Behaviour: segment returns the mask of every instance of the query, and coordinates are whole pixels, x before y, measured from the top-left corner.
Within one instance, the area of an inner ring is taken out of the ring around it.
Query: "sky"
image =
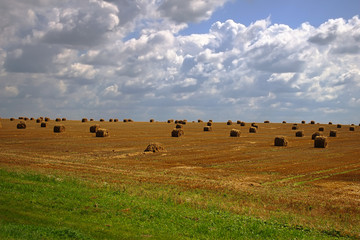
[[[52,118],[65,117],[69,119],[94,118],[131,118],[136,121],[179,119],[195,120],[199,119],[219,121],[236,120],[261,122],[265,120],[294,122],[314,120],[318,122],[360,123],[360,1],[356,0],[191,0],[61,0],[1,0],[0,5],[0,117],[5,118],[24,116],[30,117],[47,116]]]

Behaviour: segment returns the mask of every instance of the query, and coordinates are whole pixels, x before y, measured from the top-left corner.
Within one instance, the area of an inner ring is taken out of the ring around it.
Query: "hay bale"
[[[239,120],[237,120],[237,124],[239,124],[240,126],[241,122],[240,120]]]
[[[314,140],[314,148],[326,148],[327,144],[327,138],[323,136],[317,136]]]
[[[324,132],[322,131],[324,131],[324,127],[319,127],[318,131]]]
[[[236,129],[232,129],[230,132],[230,137],[240,137],[241,133],[240,130]]]
[[[55,125],[53,130],[55,134],[56,133],[60,133],[65,131],[65,126],[63,125]]]
[[[94,124],[96,125],[90,126],[90,132],[92,133],[96,133],[97,131],[100,127],[100,125],[98,124]]]
[[[231,120],[228,120],[227,123],[227,125],[232,125],[233,124]]]
[[[116,118],[115,117],[114,122],[118,122],[120,120]]]
[[[351,131],[355,131],[355,127],[354,126],[350,126],[349,129]]]
[[[150,123],[154,123],[156,121],[154,119],[150,119]]]
[[[166,150],[162,144],[158,143],[150,143],[144,151],[145,152],[166,152]]]
[[[277,146],[287,146],[288,144],[288,143],[287,139],[283,136],[279,136],[275,137],[274,141],[274,145]]]
[[[169,123],[173,123],[175,121],[172,119],[170,119],[166,122]]]
[[[88,121],[92,121],[91,122],[95,120],[92,118]]]
[[[341,124],[337,124],[337,128],[341,128],[343,126]]]
[[[312,120],[310,123],[311,124],[315,124],[315,121]]]
[[[251,126],[257,129],[260,127],[255,123],[252,123]]]
[[[135,122],[131,119],[128,119],[128,122]]]
[[[101,118],[99,121],[102,122],[106,121],[105,120]]]
[[[57,119],[54,121],[59,122],[62,120],[60,118],[55,118]]]
[[[47,127],[47,123],[46,122],[42,122],[40,126],[43,128],[46,128]]]
[[[18,117],[19,120],[24,120],[24,117]]]
[[[36,121],[36,123],[41,123],[42,121],[42,120],[38,118]]]
[[[202,123],[203,121],[204,120],[198,119],[198,123]]]
[[[288,123],[286,121],[282,121],[283,125],[284,124]]]
[[[109,122],[113,122],[113,119],[111,118],[110,117]]]
[[[270,121],[269,120],[265,120],[264,123],[270,123]]]
[[[98,128],[100,129],[97,129],[96,133],[96,137],[108,137],[109,135],[108,130],[103,128]]]
[[[49,117],[45,117],[45,122],[49,122],[51,119]]]
[[[176,125],[176,129],[180,129],[184,127],[182,126],[184,125],[178,124]]]
[[[327,124],[331,125],[334,123],[330,122]]]
[[[179,137],[183,135],[184,133],[185,132],[181,129],[176,128],[174,129],[173,130],[171,134],[172,137]]]
[[[295,133],[296,138],[297,137],[304,137],[304,131],[302,130],[298,131]]]
[[[23,121],[19,121],[21,122],[17,124],[17,129],[26,129],[26,123]]]
[[[293,125],[292,128],[292,130],[298,130],[300,128],[296,125]]]
[[[82,121],[83,123],[88,121],[88,119],[87,118],[83,118]]]
[[[313,141],[316,137],[321,136],[322,136],[322,133],[316,132],[312,134],[312,139]]]
[[[204,131],[209,131],[207,132],[212,131],[212,127],[210,126],[205,126],[203,130]]]
[[[207,122],[207,126],[212,126],[212,122],[208,121],[210,122]]]
[[[253,127],[250,127],[249,129],[249,133],[256,133],[257,132],[257,128]]]
[[[302,120],[301,123],[302,124],[306,124],[306,121]]]
[[[32,121],[35,119],[32,117],[29,119]]]
[[[214,121],[210,119],[209,121],[208,119],[208,122],[212,122]]]
[[[14,121],[15,119],[14,118],[10,118],[10,121]]]
[[[240,122],[242,123],[239,125],[244,126],[247,124],[245,122]]]
[[[27,121],[29,120],[29,118],[25,117],[24,116],[24,120]]]
[[[62,118],[62,121],[66,121],[67,119],[66,118]]]
[[[337,137],[337,131],[335,130],[331,130],[329,136],[330,137]]]

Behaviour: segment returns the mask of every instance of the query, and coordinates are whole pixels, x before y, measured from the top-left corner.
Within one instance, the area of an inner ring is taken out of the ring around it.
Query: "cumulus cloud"
[[[357,113],[348,118],[353,119],[360,117],[359,101],[360,75],[360,21],[358,16],[348,19],[330,19],[318,27],[305,23],[295,29],[283,24],[272,24],[270,18],[256,21],[247,26],[232,20],[214,22],[206,34],[180,35],[178,30],[190,23],[208,19],[215,10],[227,1],[198,0],[182,2],[169,0],[160,1],[148,0],[98,0],[60,1],[32,0],[28,1],[1,1],[0,6],[1,19],[0,26],[0,110],[16,115],[16,107],[20,101],[26,100],[27,108],[39,114],[63,111],[71,113],[73,118],[81,118],[80,114],[92,114],[100,110],[102,116],[109,114],[127,115],[144,121],[150,116],[158,118],[211,118],[215,120],[240,119],[251,121],[267,119],[278,121],[287,119],[296,121],[307,117],[326,121],[330,118],[341,120],[341,114]]]

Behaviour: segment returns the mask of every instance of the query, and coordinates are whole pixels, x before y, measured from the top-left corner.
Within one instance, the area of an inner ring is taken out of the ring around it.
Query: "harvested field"
[[[217,203],[223,209],[263,219],[272,219],[292,225],[298,225],[330,231],[334,229],[340,233],[360,237],[360,149],[360,135],[359,126],[354,126],[355,131],[349,131],[349,125],[339,129],[336,125],[329,125],[324,129],[323,136],[329,136],[331,130],[337,130],[337,138],[327,138],[327,148],[314,148],[314,141],[310,137],[320,127],[312,124],[300,125],[305,137],[296,137],[290,123],[257,123],[261,131],[255,134],[249,133],[249,127],[237,126],[242,133],[240,137],[234,138],[229,137],[229,132],[233,127],[223,123],[213,122],[211,135],[203,132],[204,124],[188,122],[185,127],[186,134],[178,138],[170,135],[175,125],[162,122],[134,122],[134,124],[102,122],[101,127],[108,129],[111,135],[105,138],[98,138],[89,133],[89,128],[95,123],[66,120],[66,131],[58,135],[52,131],[57,122],[49,120],[47,128],[41,128],[33,121],[27,123],[27,128],[22,130],[15,129],[20,120],[1,119],[2,127],[0,131],[0,168],[13,170],[20,169],[30,171],[78,176],[99,182],[138,184],[155,184],[159,186],[175,186],[184,190],[191,189],[205,190],[222,196],[222,201]],[[155,154],[145,154],[144,150],[150,142],[160,142],[167,151]],[[285,148],[274,147],[274,138],[280,135],[285,137],[290,144]],[[203,199],[186,199],[182,201],[195,205],[207,204]]]

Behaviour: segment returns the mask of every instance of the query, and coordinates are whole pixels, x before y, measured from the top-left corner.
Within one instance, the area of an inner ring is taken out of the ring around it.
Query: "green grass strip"
[[[8,172],[0,169],[0,239],[350,239],[330,232],[323,232],[305,228],[288,226],[247,217],[214,208],[198,208],[185,204],[178,204],[171,200],[170,194],[168,199],[137,196],[125,189],[118,189],[114,186],[96,184],[78,179],[61,179],[54,176],[48,176],[36,174]]]

